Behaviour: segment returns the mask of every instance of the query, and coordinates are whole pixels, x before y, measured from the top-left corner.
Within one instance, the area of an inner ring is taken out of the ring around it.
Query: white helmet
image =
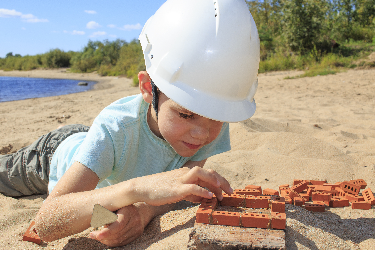
[[[202,116],[219,121],[232,122],[242,121],[249,118],[254,114],[256,106],[253,98],[257,88],[257,78],[260,56],[260,44],[257,29],[253,19],[244,0],[168,0],[160,8],[146,23],[139,37],[143,50],[147,72],[158,88],[168,97],[185,108]]]

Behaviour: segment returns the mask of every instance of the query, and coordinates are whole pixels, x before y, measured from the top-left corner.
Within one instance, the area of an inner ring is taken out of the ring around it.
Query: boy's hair
[[[158,120],[158,110],[159,94],[160,90],[158,88],[152,80],[151,79],[152,93],[153,97],[152,104],[156,113],[156,116]]]

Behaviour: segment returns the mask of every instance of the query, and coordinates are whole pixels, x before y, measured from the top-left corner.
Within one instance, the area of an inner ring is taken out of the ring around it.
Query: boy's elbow
[[[35,229],[38,235],[42,241],[46,242],[50,242],[55,240],[60,239],[57,235],[55,227],[51,225],[51,223],[47,221],[46,220],[42,215],[38,214],[35,219]]]

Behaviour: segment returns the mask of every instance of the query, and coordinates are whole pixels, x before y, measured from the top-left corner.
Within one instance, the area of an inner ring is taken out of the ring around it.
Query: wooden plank
[[[253,228],[234,227],[230,226],[212,225],[199,223],[195,223],[194,227],[189,237],[188,249],[201,250],[220,250],[251,249],[263,249],[278,250],[285,249],[285,234],[284,230],[277,230]]]

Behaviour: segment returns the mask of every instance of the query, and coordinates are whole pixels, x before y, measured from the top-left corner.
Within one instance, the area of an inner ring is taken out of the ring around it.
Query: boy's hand
[[[228,181],[216,172],[210,169],[205,169],[197,166],[191,169],[186,167],[167,172],[152,175],[142,178],[147,183],[136,189],[141,196],[141,199],[148,204],[157,206],[177,202],[183,200],[187,200],[193,202],[199,202],[204,198],[212,198],[213,194],[215,194],[219,200],[222,200],[222,191],[232,195],[233,191],[228,182]],[[205,186],[208,190],[204,189]]]
[[[99,231],[95,231],[90,233],[90,238],[98,241],[111,247],[123,246],[131,242],[140,236],[143,232],[146,225],[142,213],[139,208],[134,205],[130,205],[122,208],[117,211],[118,218],[115,222],[110,225],[105,226],[105,228]]]

